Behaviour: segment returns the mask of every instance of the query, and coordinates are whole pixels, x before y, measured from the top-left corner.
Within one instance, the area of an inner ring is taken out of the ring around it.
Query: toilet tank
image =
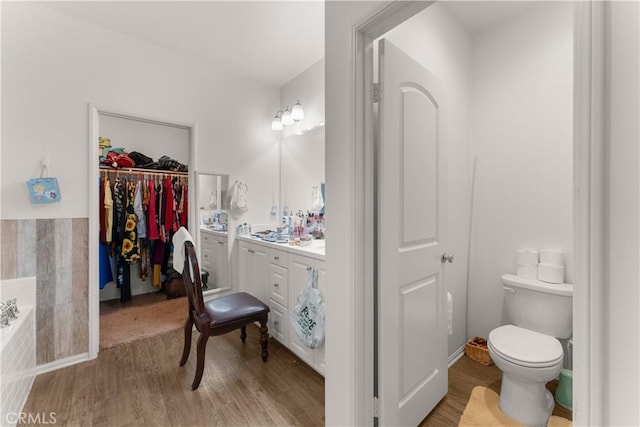
[[[504,293],[504,306],[507,322],[511,324],[558,338],[567,339],[572,336],[572,306],[573,284],[552,284],[533,279],[527,279],[511,274],[504,274],[502,278]]]

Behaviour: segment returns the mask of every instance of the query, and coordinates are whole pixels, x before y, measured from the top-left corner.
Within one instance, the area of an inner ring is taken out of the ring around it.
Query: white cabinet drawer
[[[284,251],[279,250],[270,248],[269,251],[269,262],[276,265],[283,267],[288,267],[288,253]]]
[[[269,299],[270,312],[268,316],[268,326],[270,335],[281,343],[286,345],[288,333],[288,321],[287,310],[275,301]]]
[[[213,242],[214,238],[215,237],[211,234],[204,231],[201,231],[200,235],[201,237],[201,245],[204,247],[205,244],[210,244]]]
[[[269,267],[270,273],[268,293],[269,298],[277,302],[284,307],[287,307],[288,289],[288,269],[276,265],[270,264]]]

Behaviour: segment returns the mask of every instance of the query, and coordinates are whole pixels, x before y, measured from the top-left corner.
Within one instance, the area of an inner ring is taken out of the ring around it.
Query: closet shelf
[[[142,175],[165,176],[188,177],[188,172],[167,171],[151,169],[135,168],[115,168],[108,166],[104,166],[100,165],[100,172],[114,173],[121,174],[138,174]]]

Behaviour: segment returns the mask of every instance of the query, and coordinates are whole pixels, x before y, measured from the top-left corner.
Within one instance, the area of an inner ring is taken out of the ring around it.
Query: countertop
[[[200,231],[203,232],[209,233],[219,237],[222,237],[227,238],[229,233],[221,231],[216,231],[210,228],[204,227],[200,227]]]
[[[261,245],[267,248],[277,249],[291,253],[309,257],[324,261],[325,257],[325,239],[312,240],[310,245],[306,246],[298,246],[290,245],[287,243],[280,243],[268,242],[256,237],[245,235],[237,236],[238,241],[243,241]]]

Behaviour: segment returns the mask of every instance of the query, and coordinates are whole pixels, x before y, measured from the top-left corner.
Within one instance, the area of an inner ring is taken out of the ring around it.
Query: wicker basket
[[[488,351],[487,345],[487,341],[483,338],[479,337],[474,337],[466,343],[465,348],[465,355],[470,358],[486,366],[494,365],[492,361]]]

